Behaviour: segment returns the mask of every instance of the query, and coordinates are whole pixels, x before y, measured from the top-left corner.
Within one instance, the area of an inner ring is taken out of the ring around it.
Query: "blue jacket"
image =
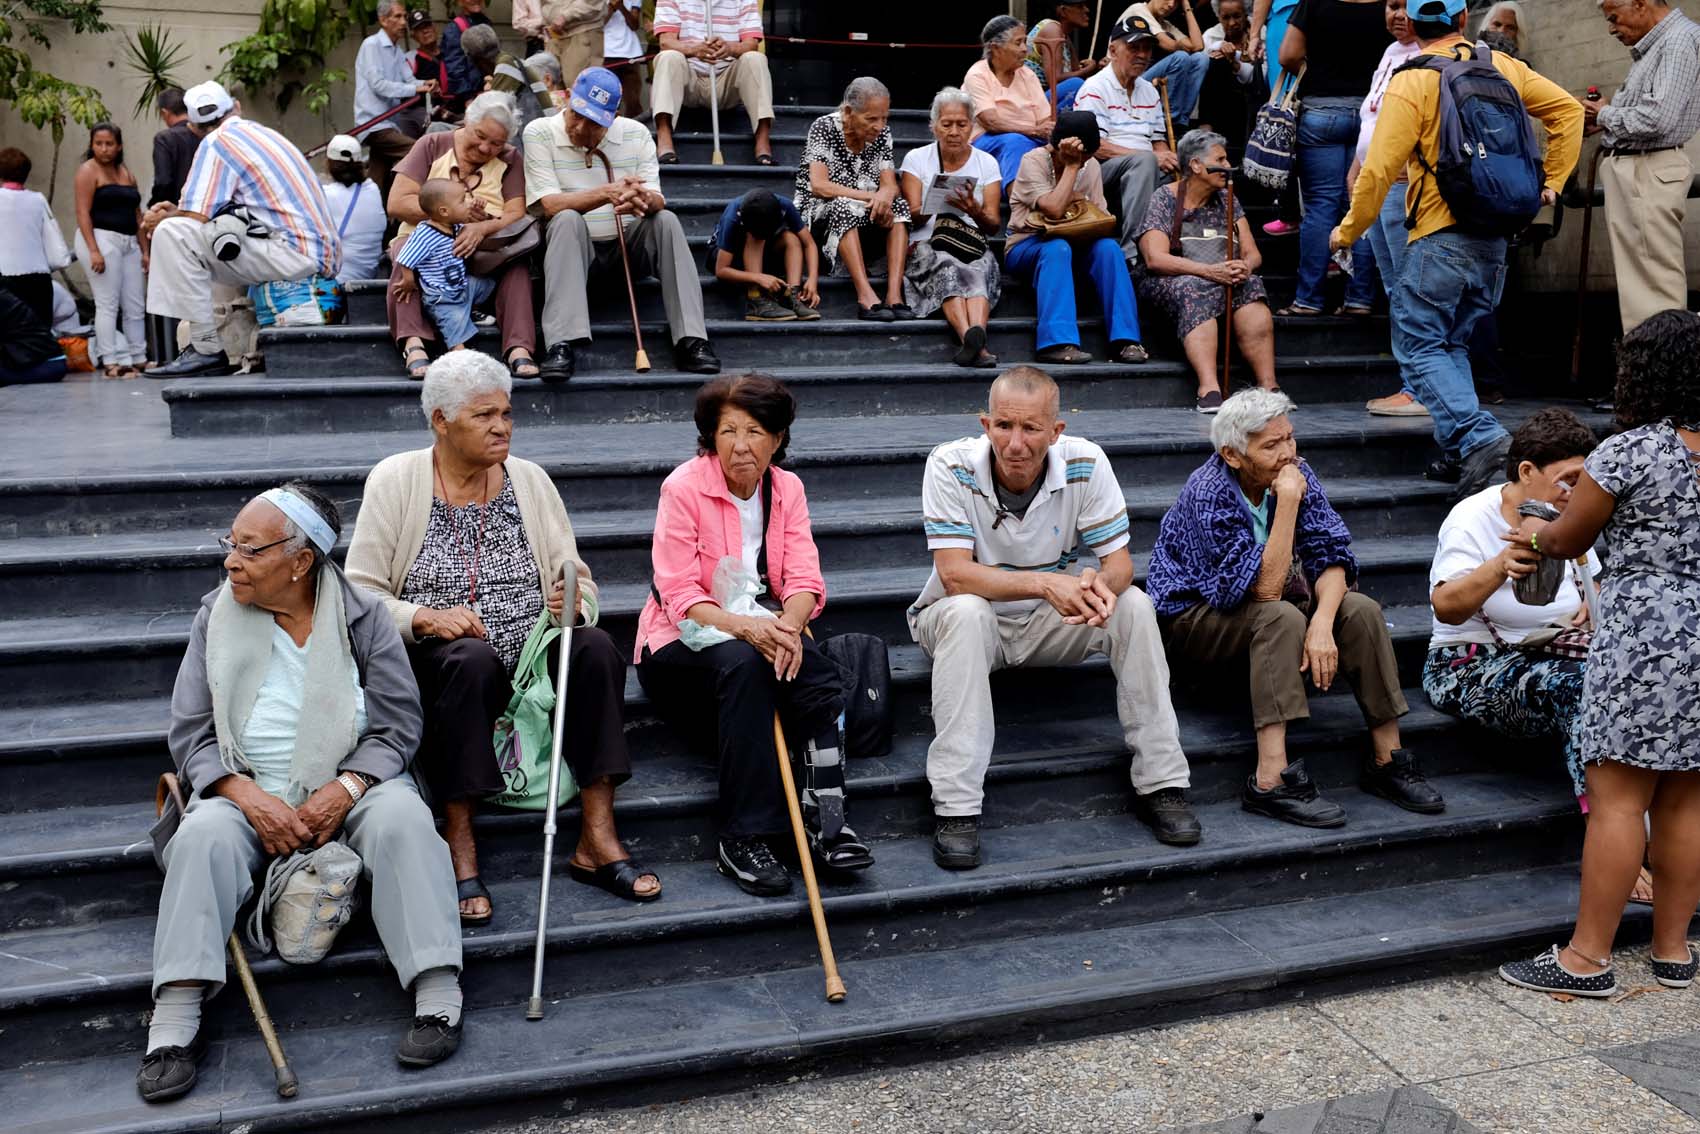
[[[461,49],[462,29],[458,21],[464,18],[469,26],[480,24],[491,25],[491,21],[483,13],[465,15],[451,19],[443,25],[441,36],[441,59],[448,72],[451,94],[462,98],[474,96],[483,90],[484,76]]]

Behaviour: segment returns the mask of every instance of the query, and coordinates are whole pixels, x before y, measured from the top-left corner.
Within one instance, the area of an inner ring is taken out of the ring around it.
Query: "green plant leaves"
[[[142,88],[133,111],[135,117],[146,117],[160,92],[167,88],[182,85],[174,75],[175,68],[184,62],[186,51],[182,45],[173,42],[169,31],[157,25],[139,27],[134,37],[126,33],[126,64],[133,77],[142,80]]]

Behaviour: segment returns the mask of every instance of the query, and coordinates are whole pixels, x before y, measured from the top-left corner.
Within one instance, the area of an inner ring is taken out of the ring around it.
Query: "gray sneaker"
[[[747,299],[745,317],[746,321],[767,322],[794,321],[799,317],[791,308],[782,305],[773,298],[764,293]]]
[[[1450,501],[1455,503],[1469,497],[1493,484],[1502,482],[1505,477],[1505,465],[1511,442],[1510,435],[1503,434],[1495,440],[1479,447],[1464,456],[1460,464],[1460,476]]]

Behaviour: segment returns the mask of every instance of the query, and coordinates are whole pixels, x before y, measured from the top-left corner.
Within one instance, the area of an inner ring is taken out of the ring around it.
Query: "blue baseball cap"
[[[1442,21],[1453,21],[1466,10],[1467,0],[1420,0],[1408,8],[1408,13],[1413,20]]]
[[[577,77],[572,85],[569,104],[574,113],[587,118],[604,127],[611,126],[617,114],[621,99],[621,82],[612,71],[603,67],[595,66],[584,69]]]

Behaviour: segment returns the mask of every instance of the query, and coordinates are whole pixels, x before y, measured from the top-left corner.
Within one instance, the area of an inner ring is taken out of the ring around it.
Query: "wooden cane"
[[[833,1004],[845,1000],[846,988],[839,974],[830,940],[790,763],[790,758],[779,714],[775,712],[773,720],[773,732],[783,789],[788,806],[792,827],[825,976],[826,999]]]
[[[1579,384],[1582,361],[1585,303],[1587,291],[1591,240],[1591,228],[1599,163],[1604,153],[1604,146],[1599,146],[1590,160],[1588,179],[1585,195],[1576,295],[1576,308],[1571,367],[1571,381],[1573,389]]]
[[[1102,0],[1096,0],[1094,7],[1094,16],[1091,37],[1088,44],[1087,59],[1097,59],[1096,46],[1102,11]]]
[[[1230,396],[1230,375],[1232,348],[1233,284],[1231,280],[1225,286],[1221,334],[1222,354],[1219,376],[1219,389],[1224,400]],[[1231,169],[1227,175],[1226,184],[1227,252],[1226,259],[1229,263],[1235,259],[1235,246],[1236,226],[1234,214],[1233,175]]]
[[[1171,152],[1176,152],[1176,140],[1169,101],[1167,77],[1163,76],[1154,80],[1153,84],[1159,92],[1163,110],[1168,145]]]
[[[295,1098],[298,1092],[298,1079],[286,1060],[276,1031],[238,935],[232,931],[227,941],[227,949],[273,1067],[277,1094],[283,1098]],[[177,776],[173,773],[163,773],[156,788],[156,816],[161,813],[168,798],[177,806],[180,815],[186,816],[187,808]]]
[[[624,274],[636,344],[634,368],[638,373],[646,373],[652,368],[644,347],[628,250],[624,235],[623,220],[616,210],[613,218]],[[614,180],[611,164],[605,153],[599,149],[592,151],[603,163],[610,185]]]

